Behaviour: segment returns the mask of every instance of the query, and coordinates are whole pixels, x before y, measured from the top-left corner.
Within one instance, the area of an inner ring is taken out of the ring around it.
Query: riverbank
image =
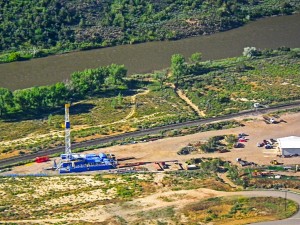
[[[27,60],[31,58],[37,58],[57,53],[78,50],[86,50],[116,45],[140,43],[150,41],[176,40],[193,36],[206,35],[235,28],[257,19],[277,15],[289,15],[299,10],[300,5],[297,1],[289,0],[283,2],[278,0],[254,1],[219,1],[215,2],[207,1],[149,1],[141,0],[137,2],[89,2],[83,4],[76,0],[71,4],[67,2],[61,3],[56,0],[50,2],[40,1],[35,4],[26,4],[26,7],[22,7],[23,1],[12,1],[3,3],[2,9],[3,21],[3,26],[0,32],[0,50],[8,53],[0,56],[0,62],[7,62]],[[16,17],[12,20],[10,16],[12,13]],[[31,14],[39,16],[31,19]]]
[[[112,63],[120,64],[124,64],[127,69],[129,74],[144,73],[168,67],[170,64],[170,59],[173,54],[178,53],[188,57],[195,52],[203,52],[203,60],[218,59],[237,56],[241,55],[244,47],[249,46],[254,46],[261,49],[270,48],[277,48],[281,46],[300,47],[300,14],[295,14],[297,15],[268,18],[252,22],[240,28],[207,36],[196,37],[174,41],[155,42],[133,45],[127,45],[87,51],[77,52],[20,62],[9,63],[0,65],[0,86],[8,88],[12,90],[26,88],[34,86],[51,84],[65,80],[70,78],[70,74],[76,71],[108,65]]]

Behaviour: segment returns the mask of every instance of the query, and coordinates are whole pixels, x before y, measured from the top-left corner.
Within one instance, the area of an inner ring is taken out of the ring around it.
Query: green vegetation
[[[253,0],[238,1],[234,0],[220,0],[216,1],[202,0],[188,0],[184,1],[176,0],[163,0],[159,1],[153,0],[124,0],[102,1],[90,1],[83,3],[77,0],[71,2],[55,0],[38,0],[33,2],[25,0],[0,1],[0,54],[0,62],[9,62],[22,60],[75,50],[84,50],[128,43],[131,44],[141,42],[157,40],[173,40],[198,35],[208,34],[229,29],[240,26],[251,20],[267,16],[289,14],[299,10],[300,1],[292,0],[267,0],[263,1]]]
[[[91,96],[102,95],[112,92],[112,94],[117,91],[126,90],[127,87],[123,80],[127,72],[123,65],[112,64],[112,65],[105,67],[101,67],[94,69],[88,69],[81,72],[74,72],[71,76],[71,81],[64,83],[60,82],[53,85],[36,87],[19,90],[12,92],[4,88],[0,88],[0,117],[9,118],[7,119],[26,114],[30,117],[31,116],[41,115],[41,113],[57,108],[61,108],[66,102],[77,100],[77,101]]]
[[[201,145],[201,150],[203,150],[205,152],[213,152],[217,150],[221,147],[222,149],[224,146],[225,145],[220,142],[226,138],[223,136],[215,136],[210,138],[209,138],[208,142],[205,144]]]
[[[219,150],[229,149],[233,147],[234,143],[236,143],[237,139],[238,138],[234,135],[223,135],[219,136],[215,136],[208,139],[207,143],[201,145],[200,148],[203,151],[207,153],[212,152]]]
[[[246,182],[248,187],[252,188],[256,188],[273,189],[271,188],[278,189],[283,188],[300,189],[300,181],[298,177],[290,177],[280,176],[280,179],[275,179],[274,176],[276,175],[269,175],[269,177],[254,177],[248,178],[250,177],[246,177],[243,179],[245,183]]]
[[[297,99],[299,99],[300,93],[299,85],[300,57],[300,49],[279,48],[278,50],[264,50],[262,51],[256,50],[256,56],[250,57],[241,57],[231,58],[223,60],[209,61],[201,63],[188,65],[188,73],[182,77],[182,81],[178,87],[183,90],[192,102],[198,106],[208,117],[212,116],[228,114],[252,108],[254,102],[259,102],[265,105],[272,105]]]
[[[235,184],[243,186],[243,188],[254,189],[258,188],[261,189],[279,189],[283,188],[287,189],[300,190],[300,182],[299,177],[293,176],[278,175],[277,172],[284,171],[284,168],[282,166],[258,167],[251,168],[251,167],[241,169],[238,166],[232,165],[228,167],[227,174],[228,176]]]
[[[209,117],[227,114],[253,108],[253,102],[259,102],[264,105],[273,105],[299,99],[300,93],[299,85],[300,65],[300,49],[291,49],[284,47],[275,50],[255,50],[255,54],[251,57],[245,56],[214,61],[200,62],[201,54],[195,52],[187,64],[179,54],[179,66],[182,70],[177,81],[173,70],[170,75],[165,71],[158,71],[153,74],[135,75],[128,77],[124,77],[126,73],[124,66],[112,65],[73,73],[69,82],[47,86],[37,87],[11,92],[6,89],[0,89],[0,113],[4,120],[0,121],[0,141],[2,141],[0,152],[6,155],[21,154],[59,145],[63,142],[63,131],[60,127],[64,120],[63,104],[71,100],[71,119],[73,127],[72,140],[77,142],[114,134],[197,119],[199,115],[182,99],[178,95],[176,91],[180,90],[202,111],[205,117]],[[242,125],[240,124],[224,122],[177,130],[166,131],[162,136],[175,136],[215,129],[222,129]],[[231,149],[235,137],[226,137],[222,144],[227,144],[226,149]],[[226,146],[215,145],[214,148],[208,148],[203,150],[215,149]],[[178,82],[176,90],[173,83]],[[174,62],[176,68],[178,62]]]
[[[287,211],[284,210],[285,206],[285,199],[281,198],[261,197],[252,198],[238,197],[222,197],[220,198],[211,198],[199,201],[199,202],[187,205],[181,211],[187,218],[190,224],[201,222],[203,223],[212,222],[215,224],[230,224],[235,223],[236,225],[238,220],[241,222],[237,224],[248,224],[253,222],[253,217],[255,217],[257,222],[260,221],[271,220],[269,219],[276,220],[283,219],[289,217],[295,213],[298,209],[298,205],[294,202],[290,200],[287,200]]]
[[[228,152],[233,146],[237,141],[237,136],[232,134],[228,135],[226,135],[214,136],[210,138],[205,142],[201,142],[201,141],[194,143],[190,143],[185,147],[181,148],[177,153],[177,154],[182,155],[190,154],[194,151],[201,151],[207,153],[211,153],[217,151],[222,152],[220,153]],[[226,121],[225,124],[226,122],[229,126],[231,123],[232,127],[242,126],[243,125],[236,122]],[[209,128],[205,131],[216,129],[212,127],[211,129]],[[220,127],[216,130],[220,130],[224,128]],[[213,126],[215,124],[209,124],[209,126]],[[230,127],[225,126],[226,128],[224,129],[228,129]],[[219,125],[221,124],[219,123],[215,123]]]
[[[179,82],[184,74],[186,73],[186,69],[185,60],[183,56],[179,54],[176,54],[172,56],[171,61],[171,68],[172,74],[174,78],[175,82],[175,87],[177,87],[179,83]]]
[[[168,175],[164,177],[163,183],[165,187],[170,187],[174,190],[188,190],[202,188],[209,188],[214,190],[223,191],[231,191],[233,190],[229,185],[225,183],[218,177],[217,173],[223,172],[232,167],[229,163],[218,158],[212,159],[214,158],[195,158],[197,159],[192,159],[187,162],[187,164],[193,164],[198,166],[198,170],[168,172]]]

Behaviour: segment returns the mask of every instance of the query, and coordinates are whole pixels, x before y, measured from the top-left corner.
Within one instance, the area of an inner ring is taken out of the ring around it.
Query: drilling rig
[[[68,161],[69,159],[69,162],[72,158],[71,143],[71,138],[70,136],[71,132],[71,128],[69,116],[69,112],[70,104],[65,104],[65,135],[65,153]]]
[[[69,114],[70,104],[65,104],[65,121],[64,125],[65,131],[65,153],[61,155],[61,162],[54,167],[61,173],[67,173],[80,172],[93,171],[113,169],[117,167],[117,161],[112,157],[103,153],[97,154],[84,154],[72,153],[71,146],[71,131],[70,118]]]

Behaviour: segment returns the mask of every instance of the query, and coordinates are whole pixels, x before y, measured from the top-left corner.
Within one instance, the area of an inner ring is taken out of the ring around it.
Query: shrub
[[[252,58],[258,55],[258,50],[254,47],[245,47],[243,52],[243,56],[247,57],[248,58]]]

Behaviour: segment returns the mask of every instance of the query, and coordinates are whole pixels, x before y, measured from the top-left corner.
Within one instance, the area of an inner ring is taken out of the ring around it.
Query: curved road
[[[265,190],[267,191],[244,191],[240,192],[232,193],[232,195],[240,195],[250,197],[280,197],[285,198],[285,193],[287,197],[287,198],[296,202],[300,205],[300,195],[291,192],[281,191]],[[254,223],[251,225],[299,225],[300,223],[300,213],[299,209],[297,213],[296,213],[291,217],[286,219],[275,221],[264,222]],[[281,209],[284,210],[286,209]]]
[[[268,113],[280,110],[289,109],[299,107],[300,103],[300,100],[293,102],[262,109],[257,110],[257,112],[254,110],[249,110],[227,115],[221,116],[205,119],[200,119],[192,121],[188,121],[180,123],[157,127],[117,135],[91,140],[84,142],[76,143],[72,144],[73,149],[78,148],[85,147],[93,145],[97,145],[119,140],[126,138],[143,136],[151,134],[155,134],[165,130],[176,129],[193,126],[198,126],[204,124],[233,119],[237,117],[244,116],[250,116],[256,113]],[[49,155],[57,153],[63,153],[65,147],[63,146],[62,146],[42,151],[36,153],[19,156],[6,159],[0,160],[0,169],[12,164],[27,160],[31,160],[38,156]]]

